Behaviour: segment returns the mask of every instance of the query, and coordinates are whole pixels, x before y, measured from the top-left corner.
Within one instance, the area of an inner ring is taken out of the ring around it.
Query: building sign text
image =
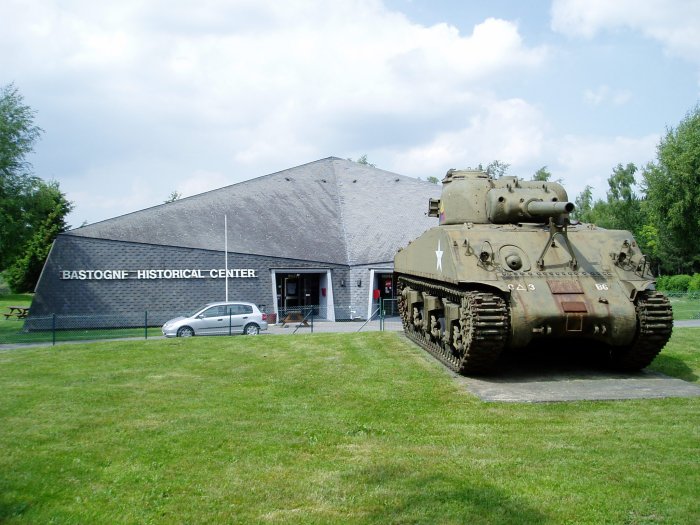
[[[140,280],[169,279],[222,279],[226,277],[227,273],[225,269],[145,269],[141,270],[63,270],[59,271],[61,280],[125,280],[129,279]],[[257,270],[253,269],[228,269],[228,278],[258,278]]]

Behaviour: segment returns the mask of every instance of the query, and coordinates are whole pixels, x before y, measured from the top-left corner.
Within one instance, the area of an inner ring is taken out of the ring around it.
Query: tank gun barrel
[[[571,212],[576,208],[573,202],[556,202],[538,201],[534,200],[527,203],[526,210],[529,215],[535,217],[555,217]]]

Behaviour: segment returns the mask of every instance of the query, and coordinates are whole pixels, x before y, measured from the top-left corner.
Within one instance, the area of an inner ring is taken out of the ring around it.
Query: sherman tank
[[[443,181],[441,199],[430,199],[428,215],[440,218],[438,224],[397,252],[394,265],[399,295],[399,310],[406,335],[455,371],[466,375],[493,371],[500,354],[506,349],[518,349],[550,340],[565,348],[572,340],[588,340],[593,348],[603,348],[608,363],[618,370],[639,370],[649,365],[671,337],[673,321],[669,299],[657,290],[648,260],[629,231],[609,230],[569,220],[574,207],[563,187],[555,182],[526,181],[509,176],[496,179],[476,170],[449,170]]]

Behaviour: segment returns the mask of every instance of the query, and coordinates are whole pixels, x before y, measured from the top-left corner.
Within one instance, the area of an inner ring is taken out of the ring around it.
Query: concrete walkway
[[[644,371],[634,374],[619,374],[582,370],[572,373],[563,373],[553,372],[548,375],[542,374],[537,380],[519,375],[506,375],[502,377],[489,379],[477,378],[463,378],[466,389],[484,401],[519,402],[533,403],[538,402],[587,401],[646,399],[678,397],[700,397],[700,386],[676,378],[672,378],[656,372]]]
[[[464,377],[453,374],[456,380],[469,391],[484,401],[515,402],[555,402],[648,399],[678,397],[700,397],[700,385],[648,370],[631,373],[620,373],[608,370],[602,363],[605,358],[600,352],[581,344],[574,348],[536,349],[510,353],[501,358],[495,373],[489,376]]]

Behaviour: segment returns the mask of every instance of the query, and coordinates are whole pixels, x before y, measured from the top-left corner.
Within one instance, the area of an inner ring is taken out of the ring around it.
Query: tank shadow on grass
[[[582,340],[573,340],[559,341],[553,340],[529,345],[521,349],[509,349],[502,353],[492,371],[475,377],[501,382],[552,381],[583,379],[620,379],[642,377],[648,373],[644,371],[632,372],[622,372],[612,369],[609,363],[609,347]],[[691,374],[690,369],[686,368],[686,373]]]

